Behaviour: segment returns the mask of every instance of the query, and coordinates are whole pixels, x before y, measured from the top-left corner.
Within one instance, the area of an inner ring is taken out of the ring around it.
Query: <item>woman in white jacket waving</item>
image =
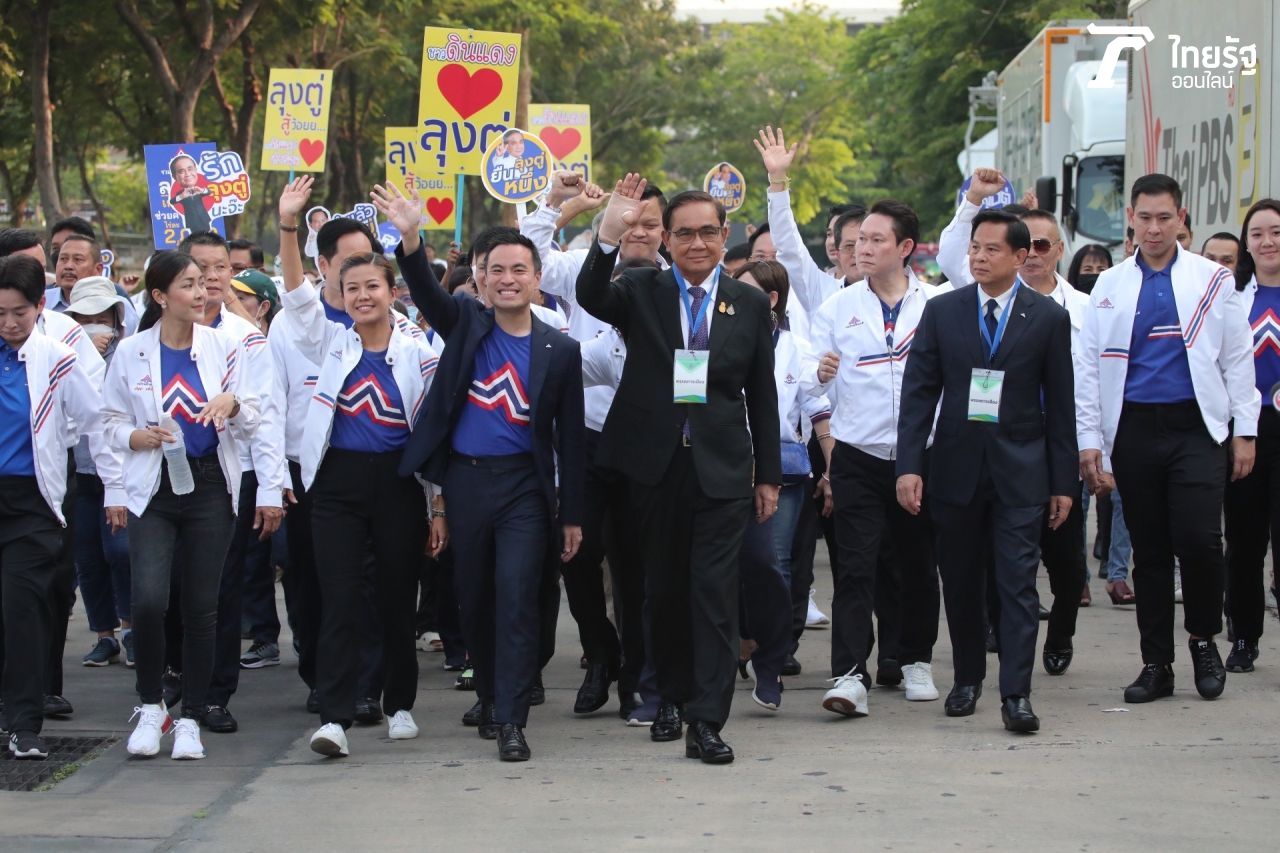
[[[350,604],[362,595],[368,542],[372,542],[376,600],[382,630],[386,674],[382,702],[391,739],[410,739],[419,734],[411,713],[417,689],[415,626],[418,568],[428,527],[425,488],[413,477],[399,477],[400,458],[434,377],[439,356],[428,342],[402,333],[389,319],[394,293],[394,269],[383,256],[365,252],[347,258],[338,274],[345,310],[355,321],[350,329],[326,318],[317,290],[304,278],[295,234],[299,215],[306,206],[314,178],[303,176],[287,185],[280,196],[281,259],[287,293],[281,298],[289,318],[286,340],[320,368],[303,433],[300,463],[303,482],[310,496],[313,537],[322,604],[317,661],[317,687],[322,726],[311,737],[312,750],[333,758],[350,754],[345,731],[354,720],[360,669],[360,615]],[[442,498],[437,497],[431,529],[431,554],[438,555],[447,541]]]
[[[197,717],[203,710],[212,672],[217,601],[221,570],[231,533],[240,476],[240,446],[251,441],[258,427],[261,395],[256,379],[240,372],[240,342],[225,331],[200,325],[207,298],[198,265],[184,252],[159,252],[152,260],[144,280],[149,301],[137,333],[120,342],[103,387],[106,441],[124,459],[123,479],[105,484],[104,505],[113,528],[130,527],[131,592],[138,692],[142,705],[134,711],[139,720],[127,746],[132,755],[155,756],[162,735],[174,726],[173,759],[204,758]],[[163,703],[164,621],[173,576],[180,578],[184,630],[182,712],[175,725]]]

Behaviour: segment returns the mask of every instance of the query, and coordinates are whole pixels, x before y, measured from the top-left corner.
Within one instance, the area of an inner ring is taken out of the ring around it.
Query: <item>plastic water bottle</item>
[[[185,495],[194,492],[194,480],[185,448],[184,437],[180,427],[173,418],[167,416],[161,419],[161,426],[173,434],[175,441],[171,443],[163,443],[162,448],[164,457],[168,470],[172,490],[175,495]]]

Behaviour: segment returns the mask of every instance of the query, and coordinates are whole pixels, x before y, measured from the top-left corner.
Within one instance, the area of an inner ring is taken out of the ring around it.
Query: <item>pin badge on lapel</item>
[[[718,313],[725,314],[726,313],[727,307],[723,301],[719,303],[718,308]]]
[[[734,307],[731,305],[729,305],[726,312],[729,316],[733,316],[735,313]]]

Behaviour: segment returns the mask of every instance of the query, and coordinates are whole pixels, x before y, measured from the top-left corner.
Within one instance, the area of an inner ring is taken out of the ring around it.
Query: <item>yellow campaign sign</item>
[[[519,34],[436,27],[425,27],[418,117],[420,152],[433,159],[432,172],[453,174],[481,175],[483,154],[515,120],[521,45]]]
[[[419,146],[420,131],[416,128],[389,128],[384,128],[386,183],[397,186],[403,193],[410,186],[415,187],[423,198],[424,204],[420,227],[425,230],[455,230],[457,175],[442,175],[434,172],[434,159],[422,155]]]
[[[327,154],[327,138],[333,71],[327,70],[272,68],[270,72],[262,149],[261,169],[267,171],[324,172]]]
[[[586,180],[592,180],[590,105],[581,104],[530,104],[529,109],[529,131],[540,139],[553,158],[553,171],[569,170],[578,173]]]

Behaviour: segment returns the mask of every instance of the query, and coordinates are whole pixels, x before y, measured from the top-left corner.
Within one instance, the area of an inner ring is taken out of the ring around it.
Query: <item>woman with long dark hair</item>
[[[197,720],[203,711],[212,673],[218,590],[240,479],[240,447],[251,441],[258,428],[262,392],[259,380],[239,370],[239,341],[227,332],[200,325],[207,299],[199,267],[185,252],[162,252],[153,257],[145,277],[148,303],[136,334],[121,341],[107,374],[103,397],[107,440],[124,461],[123,488],[107,489],[103,501],[113,529],[129,526],[132,616],[140,707],[134,709],[139,721],[127,744],[131,755],[155,756],[163,733],[174,728],[173,759],[205,758]],[[164,621],[173,577],[179,578],[183,619],[183,708],[175,724],[163,702],[162,678],[165,655]]]
[[[1253,336],[1255,381],[1262,398],[1256,443],[1256,463],[1248,476],[1227,484],[1224,503],[1227,574],[1227,608],[1234,630],[1235,641],[1224,665],[1230,672],[1252,672],[1265,615],[1264,564],[1269,543],[1273,548],[1280,530],[1280,414],[1276,411],[1280,404],[1280,200],[1264,198],[1253,205],[1244,218],[1240,239],[1242,248],[1236,272],[1237,290],[1242,291]]]
[[[310,739],[311,750],[331,758],[350,754],[346,731],[354,722],[360,675],[360,613],[349,605],[364,593],[366,556],[373,554],[376,605],[383,634],[384,680],[382,702],[390,739],[414,739],[419,732],[411,714],[417,690],[418,671],[415,642],[416,595],[428,515],[424,484],[398,473],[404,449],[436,372],[438,354],[426,340],[409,336],[390,317],[395,288],[395,270],[382,254],[360,253],[347,257],[338,273],[338,283],[352,327],[327,319],[318,291],[304,279],[301,256],[293,236],[315,179],[305,175],[286,185],[279,200],[285,308],[292,317],[285,339],[320,367],[305,425],[300,458],[302,480],[310,498],[313,541],[322,604],[317,657],[317,687],[321,725]],[[437,497],[431,524],[431,556],[439,556],[447,539],[442,498]]]
[[[1067,280],[1076,289],[1087,294],[1091,293],[1099,274],[1113,266],[1111,255],[1107,248],[1099,244],[1087,244],[1076,251],[1069,266]]]

